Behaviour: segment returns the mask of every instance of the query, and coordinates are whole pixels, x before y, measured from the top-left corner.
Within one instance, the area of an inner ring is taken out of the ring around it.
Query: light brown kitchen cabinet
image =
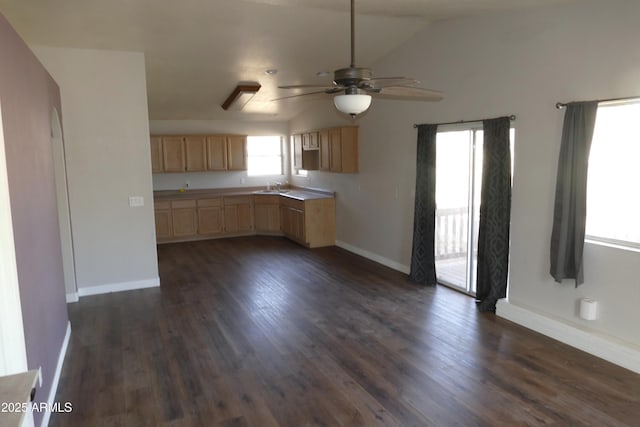
[[[198,233],[200,235],[214,235],[224,233],[223,206],[222,198],[212,198],[210,199],[201,199],[197,200]]]
[[[197,221],[196,200],[177,200],[171,202],[171,213],[172,221],[173,237],[189,237],[197,235]]]
[[[329,147],[330,171],[342,173],[354,173],[358,172],[358,127],[339,127],[329,129],[328,133]]]
[[[227,170],[227,137],[224,135],[215,135],[206,137],[207,145],[207,169],[211,171],[218,171]]]
[[[319,148],[318,141],[318,132],[316,131],[312,131],[314,132],[309,132],[302,134],[302,142],[303,150],[316,150]]]
[[[302,140],[302,134],[294,134],[293,137],[293,149],[294,169],[303,169],[302,158],[303,153]]]
[[[281,230],[285,236],[303,245],[311,248],[334,245],[336,236],[335,233],[336,226],[335,219],[335,199],[331,198],[299,200],[283,197],[281,200]]]
[[[157,136],[151,136],[150,139],[151,157],[152,173],[160,173],[164,171],[163,164],[162,137]]]
[[[331,154],[329,138],[329,129],[324,129],[319,132],[319,170],[324,171],[331,171]]]
[[[236,171],[241,170],[247,170],[247,137],[243,135],[229,135],[227,138],[227,169]]]
[[[185,163],[185,170],[188,172],[199,172],[207,170],[206,136],[185,136],[184,139]]]
[[[156,239],[160,241],[161,240],[170,239],[173,235],[172,227],[171,208],[171,202],[167,201],[160,202],[155,202],[154,205],[155,227],[156,229]]]
[[[276,234],[280,233],[280,206],[279,202],[280,196],[274,195],[258,195],[254,197],[254,219],[256,232],[263,234]]]
[[[254,229],[252,197],[247,196],[223,197],[224,211],[224,232],[230,234],[250,234]]]
[[[163,172],[185,172],[185,167],[184,138],[180,136],[162,136]]]
[[[165,136],[151,135],[150,140],[150,146],[152,162],[152,173],[200,172],[209,171],[224,171],[229,170],[238,171],[247,169],[247,135],[181,135]]]

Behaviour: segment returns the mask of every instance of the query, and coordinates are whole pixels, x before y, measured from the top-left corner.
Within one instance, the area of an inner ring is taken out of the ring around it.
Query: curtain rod
[[[440,126],[447,125],[458,124],[471,123],[475,123],[483,121],[487,119],[480,119],[478,120],[462,120],[450,122],[440,123],[436,123],[434,124]],[[516,116],[515,115],[511,115],[507,117],[512,121],[516,120]],[[417,124],[414,124],[413,127],[416,128],[421,125]]]
[[[594,102],[600,103],[607,102],[623,101],[628,100],[640,100],[640,96],[631,96],[627,97],[622,97],[616,98],[602,99],[591,101]],[[557,102],[555,105],[557,109],[561,109],[565,107],[569,104],[569,102],[567,103]]]

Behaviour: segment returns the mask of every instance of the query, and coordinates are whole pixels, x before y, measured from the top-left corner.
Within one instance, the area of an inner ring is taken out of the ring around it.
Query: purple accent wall
[[[28,367],[35,370],[42,365],[43,385],[36,393],[36,402],[46,402],[50,392],[60,351],[68,323],[57,212],[51,138],[51,119],[53,107],[61,112],[59,87],[4,17],[0,13],[0,94],[12,217]],[[42,413],[35,412],[36,426],[41,423]]]

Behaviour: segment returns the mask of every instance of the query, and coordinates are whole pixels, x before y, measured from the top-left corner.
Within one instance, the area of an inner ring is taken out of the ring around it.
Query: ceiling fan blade
[[[319,91],[311,92],[300,94],[293,95],[272,99],[269,101],[278,101],[290,99],[295,98],[310,96],[315,95],[318,97],[320,97],[316,95],[325,95],[329,92],[324,91]]]
[[[378,78],[374,78],[364,82],[363,83],[369,86],[378,88],[382,88],[390,86],[408,86],[417,84],[421,83],[419,81],[411,78],[399,77],[382,77]]]
[[[414,87],[400,86],[383,87],[379,93],[371,93],[376,98],[424,101],[439,101],[443,99],[443,92],[429,89]]]
[[[336,87],[335,85],[317,84],[302,84],[300,85],[290,85],[278,86],[278,88],[283,89],[325,89],[325,90],[337,88]]]

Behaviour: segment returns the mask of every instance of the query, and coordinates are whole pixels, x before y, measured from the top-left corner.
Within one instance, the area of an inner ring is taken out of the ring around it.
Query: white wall
[[[2,238],[0,242],[0,294],[2,298],[0,302],[0,376],[15,374],[27,370],[27,359],[23,323],[18,276],[15,253],[13,228],[5,151],[5,145],[2,122],[2,112],[0,107],[0,234]]]
[[[246,171],[224,172],[202,172],[153,174],[153,190],[174,190],[186,187],[186,183],[188,180],[190,189],[251,187],[258,186],[265,186],[270,182],[284,182],[289,179],[288,160],[288,150],[285,149],[283,175],[259,176],[249,177]],[[209,120],[150,120],[150,129],[152,134],[166,135],[177,134],[240,134],[254,136],[280,135],[285,139],[285,147],[288,139],[288,123],[272,121],[256,122]]]
[[[360,174],[344,176],[310,172],[308,179],[293,177],[292,182],[334,188],[338,193],[338,240],[406,267],[410,262],[414,199],[416,134],[413,124],[488,118],[516,113],[515,169],[512,212],[512,237],[509,300],[547,318],[640,348],[640,282],[637,275],[640,253],[620,251],[588,244],[585,250],[585,284],[576,289],[571,281],[556,285],[549,274],[549,251],[556,170],[563,114],[553,106],[556,102],[640,95],[640,26],[636,23],[640,12],[640,3],[630,0],[605,2],[583,1],[548,7],[435,23],[375,66],[376,75],[406,75],[420,79],[425,87],[444,90],[446,99],[438,103],[420,103],[375,100],[370,110],[360,118]],[[301,114],[290,123],[292,131],[339,123],[342,119],[324,107]],[[601,310],[599,319],[592,323],[577,318],[576,303],[583,295],[597,299]]]
[[[140,53],[61,48],[33,47],[35,53],[59,85],[62,99],[62,114],[69,186],[69,197],[78,290],[81,295],[97,292],[98,287],[102,289],[158,285],[158,274],[153,213],[153,204],[144,55]],[[144,196],[145,207],[132,208],[128,206],[128,196]]]

